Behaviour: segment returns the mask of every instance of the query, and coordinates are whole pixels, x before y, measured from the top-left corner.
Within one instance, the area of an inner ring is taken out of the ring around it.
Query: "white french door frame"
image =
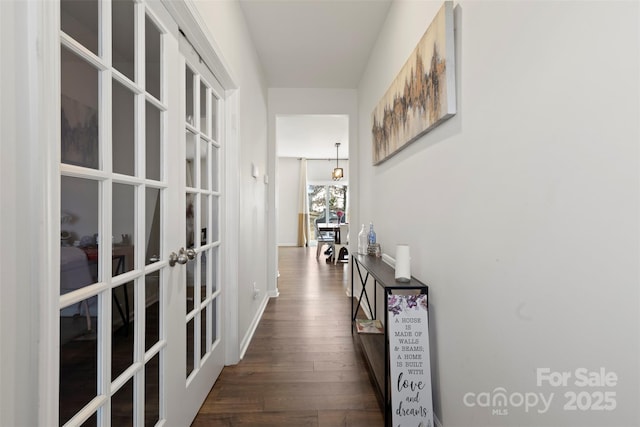
[[[1,379],[0,425],[45,425],[50,413],[57,414],[57,402],[50,402],[45,398],[52,390],[57,393],[58,382],[48,374],[57,370],[57,360],[50,360],[51,352],[59,342],[57,336],[49,334],[50,319],[57,315],[57,287],[44,285],[56,270],[59,257],[58,237],[60,228],[58,216],[50,213],[60,212],[58,167],[60,155],[59,145],[60,125],[58,68],[60,63],[59,44],[59,11],[55,4],[48,2],[1,2],[3,56],[10,54],[2,64],[2,179],[0,190],[3,205],[14,201],[16,210],[6,224],[7,213],[2,213],[2,241],[11,247],[10,255],[3,252],[0,268],[2,272],[2,343],[3,347]],[[6,43],[14,44],[9,52],[4,49]],[[30,308],[27,316],[19,310],[24,307]],[[5,162],[13,163],[11,170]]]
[[[15,153],[17,161],[26,166],[21,170],[12,171],[14,176],[25,181],[13,183],[1,182],[0,188],[5,195],[6,189],[15,185],[19,191],[24,190],[24,214],[19,221],[25,225],[23,241],[19,242],[15,238],[18,262],[16,268],[25,267],[22,271],[14,274],[16,280],[6,292],[23,287],[21,294],[28,296],[31,310],[26,316],[25,337],[19,340],[20,350],[27,351],[24,359],[16,362],[15,368],[20,372],[30,370],[29,378],[14,378],[8,386],[22,384],[19,396],[28,397],[5,420],[13,420],[18,424],[49,425],[58,418],[59,366],[59,319],[60,199],[60,99],[60,11],[58,1],[29,2],[16,2],[14,20],[14,39],[21,39],[23,63],[14,65],[16,70],[22,71],[21,83],[24,93],[9,99],[16,101],[15,129],[19,129],[20,147]],[[239,342],[237,328],[237,285],[238,247],[234,236],[238,235],[239,188],[238,163],[238,89],[218,48],[209,35],[197,10],[190,1],[162,0],[166,7],[179,26],[211,67],[225,90],[225,153],[224,206],[221,231],[225,244],[221,257],[224,292],[224,332],[227,342],[225,364],[235,364],[239,359]],[[7,401],[0,408],[4,410],[11,402]]]
[[[225,365],[236,364],[240,359],[240,340],[238,330],[238,275],[239,255],[238,250],[239,222],[239,191],[240,187],[239,162],[239,98],[241,90],[230,72],[230,68],[224,59],[221,50],[208,32],[206,24],[191,0],[178,1],[172,0],[161,0],[190,44],[198,53],[213,73],[225,92],[224,96],[225,100],[223,129],[224,135],[223,140],[224,176],[221,177],[223,208],[221,215],[221,238],[224,243],[220,259],[222,272],[223,300],[224,311],[222,315],[226,342],[225,349]]]

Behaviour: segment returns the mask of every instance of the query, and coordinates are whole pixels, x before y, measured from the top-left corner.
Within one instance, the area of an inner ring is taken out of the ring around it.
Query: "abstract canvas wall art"
[[[418,138],[456,113],[453,1],[445,1],[414,50],[372,113],[373,164],[378,165]]]

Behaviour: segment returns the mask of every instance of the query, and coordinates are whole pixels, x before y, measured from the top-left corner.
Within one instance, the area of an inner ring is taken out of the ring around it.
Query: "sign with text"
[[[390,354],[391,407],[392,427],[433,427],[433,411],[430,366],[428,323],[428,297],[425,293],[417,295],[388,295],[388,323]]]

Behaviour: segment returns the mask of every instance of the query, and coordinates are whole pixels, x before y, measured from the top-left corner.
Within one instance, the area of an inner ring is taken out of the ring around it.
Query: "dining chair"
[[[340,224],[340,243],[334,243],[334,265],[336,265],[338,260],[340,256],[340,251],[343,247],[348,249],[349,242],[348,244],[349,238],[349,224]],[[347,259],[348,261],[348,256]]]
[[[318,225],[318,223],[314,221],[314,224],[317,242],[317,246],[316,259],[319,259],[320,253],[321,255],[322,247],[326,244],[331,246],[335,243],[334,232],[320,232]]]

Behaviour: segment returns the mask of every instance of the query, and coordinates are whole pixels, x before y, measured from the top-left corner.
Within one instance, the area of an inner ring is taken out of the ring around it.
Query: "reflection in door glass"
[[[112,304],[113,308],[112,321],[112,356],[111,380],[114,380],[134,363],[134,329],[131,323],[135,317],[135,301],[134,282],[130,282],[114,288],[112,291]]]
[[[135,136],[135,130],[134,121],[135,117],[134,100],[134,93],[113,79],[112,92],[112,152],[113,172],[133,176],[135,172],[135,152],[134,148]]]
[[[207,231],[209,227],[209,213],[210,205],[209,207],[210,197],[203,194],[201,194],[201,200],[200,215],[201,213],[200,221],[201,219],[200,226],[201,228],[200,233],[201,241],[201,245],[207,244]]]
[[[112,219],[113,219],[112,231],[114,236],[112,240],[113,244],[112,249],[113,276],[114,277],[134,269],[134,249],[131,243],[135,241],[134,230],[135,232],[135,190],[133,186],[129,185],[114,183],[112,191],[113,199]]]
[[[217,319],[218,307],[219,298],[217,296],[212,302],[211,304],[212,314],[210,319],[211,323],[211,327],[210,328],[212,336],[212,344],[216,342],[218,335],[217,325],[218,325]]]
[[[209,155],[208,150],[209,144],[205,140],[201,140],[200,145],[200,188],[205,190],[209,188]]]
[[[131,80],[134,80],[135,63],[134,59],[135,55],[134,30],[134,4],[132,0],[112,0],[112,62],[114,67]]]
[[[161,90],[160,86],[161,72],[161,33],[152,20],[151,20],[148,15],[145,18],[145,73],[146,79],[145,83],[146,91],[159,100],[161,100]]]
[[[219,260],[218,253],[218,247],[215,247],[210,250],[211,256],[209,257],[209,261],[211,265],[211,274],[210,272],[211,280],[211,292],[214,293],[218,288],[218,258]]]
[[[98,281],[98,255],[99,205],[98,201],[99,185],[97,181],[63,176],[61,180],[61,241],[60,264],[60,295],[71,292]]]
[[[97,169],[99,164],[98,78],[97,70],[64,47],[61,51],[61,159],[63,163]]]
[[[160,243],[161,211],[161,202],[160,195],[161,193],[159,189],[146,187],[145,226],[145,239],[146,243],[145,260],[145,264],[150,264],[161,260]]]
[[[194,358],[195,354],[194,349],[195,342],[194,341],[194,329],[195,323],[194,318],[187,322],[186,329],[186,338],[187,336],[186,345],[186,378],[190,375],[194,368]]]
[[[209,135],[207,119],[208,119],[207,108],[207,88],[205,84],[201,80],[200,87],[200,131],[206,135]]]
[[[203,251],[200,255],[200,271],[201,269],[200,278],[200,302],[204,301],[207,296],[207,289],[206,284],[207,286],[208,268],[208,262],[207,251]]]
[[[151,360],[146,363],[145,368],[145,408],[144,425],[147,427],[155,426],[159,418],[160,397],[159,386],[159,354],[156,354]]]
[[[186,311],[187,313],[191,312],[194,308],[195,294],[195,262],[191,261],[186,264]]]
[[[98,28],[99,4],[98,0],[60,0],[60,24],[63,31],[96,55],[98,55]]]
[[[97,298],[93,297],[94,301],[86,300],[60,311],[60,349],[59,372],[60,376],[59,385],[59,424],[62,425],[70,419],[97,395],[97,358],[99,331]]]
[[[185,182],[187,187],[195,187],[195,162],[194,162],[196,150],[196,135],[187,130],[186,135],[186,154],[185,152],[186,160],[186,171]]]
[[[112,397],[111,402],[111,426],[134,426],[133,417],[133,411],[134,407],[133,392],[134,388],[133,385],[134,380],[132,378],[124,384]]]
[[[211,189],[214,191],[219,191],[219,149],[212,145],[211,148],[212,181]]]
[[[186,100],[186,123],[192,126],[195,126],[194,111],[194,73],[187,65],[186,70],[185,90]]]
[[[210,238],[211,243],[219,241],[219,219],[218,215],[219,209],[219,196],[212,196],[211,222],[211,240]]]
[[[147,101],[146,106],[146,139],[145,137],[146,145],[146,178],[154,180],[160,180],[161,178],[160,172],[161,152],[161,112],[154,105]]]
[[[194,211],[195,213],[195,194],[187,193],[186,196],[186,244],[188,248],[193,248],[195,241],[194,229],[195,225]]]
[[[215,141],[219,141],[218,128],[218,122],[217,124],[218,116],[218,99],[215,94],[212,93],[211,112],[211,125],[212,129],[211,132],[211,136]]]
[[[207,312],[211,310],[207,309],[203,309],[200,313],[200,319],[201,323],[200,332],[200,358],[204,357],[207,351],[206,327],[207,323]]]
[[[145,276],[145,351],[149,350],[154,345],[159,341],[160,325],[160,271],[156,271]]]

